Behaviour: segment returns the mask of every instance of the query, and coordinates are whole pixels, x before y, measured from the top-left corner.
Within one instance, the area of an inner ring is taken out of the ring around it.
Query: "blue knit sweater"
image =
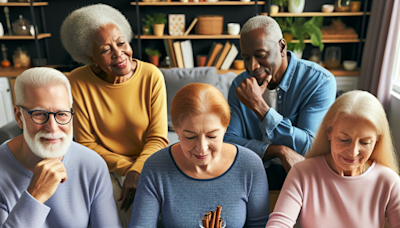
[[[212,179],[194,179],[183,173],[176,164],[171,154],[170,147],[161,150],[150,157],[146,162],[140,177],[133,207],[138,209],[133,211],[129,227],[149,228],[156,227],[160,212],[164,227],[181,228],[199,227],[199,222],[206,212],[214,211],[218,205],[222,206],[221,216],[226,222],[228,228],[242,227],[265,227],[269,214],[269,196],[267,178],[262,162],[258,155],[246,148],[238,146],[237,155],[231,167],[222,175]]]

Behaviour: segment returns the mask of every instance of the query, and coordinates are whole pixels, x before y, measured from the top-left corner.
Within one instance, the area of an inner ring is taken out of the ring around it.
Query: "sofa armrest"
[[[19,127],[16,121],[13,121],[0,128],[0,144],[10,139],[12,139],[22,134],[22,129],[20,128]]]

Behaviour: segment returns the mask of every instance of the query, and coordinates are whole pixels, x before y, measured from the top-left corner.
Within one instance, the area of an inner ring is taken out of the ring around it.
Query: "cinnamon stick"
[[[202,223],[204,228],[209,228],[209,224],[208,220],[206,216],[205,215],[202,219]]]
[[[215,228],[221,228],[220,224],[218,223],[220,223],[219,219],[220,221],[221,209],[222,211],[222,206],[217,206],[216,213],[215,211],[216,216],[215,221]]]
[[[212,213],[212,217],[211,221],[210,228],[214,228],[215,226],[216,217],[216,213],[214,211],[210,212]]]

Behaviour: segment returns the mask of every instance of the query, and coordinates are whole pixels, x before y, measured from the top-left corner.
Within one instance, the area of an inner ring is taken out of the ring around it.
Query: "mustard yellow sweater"
[[[80,143],[94,150],[101,155],[108,165],[110,172],[114,172],[124,177],[129,171],[136,171],[140,173],[147,158],[154,153],[168,145],[167,132],[167,123],[166,90],[163,75],[154,65],[134,59],[137,63],[137,68],[133,76],[125,82],[120,84],[111,84],[97,77],[89,66],[83,66],[72,71],[69,76],[73,97],[73,106],[75,113],[73,121],[75,140]]]

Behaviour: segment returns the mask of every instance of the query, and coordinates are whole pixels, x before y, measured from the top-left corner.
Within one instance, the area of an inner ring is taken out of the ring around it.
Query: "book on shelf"
[[[195,19],[194,17],[194,19],[186,31],[185,30],[184,36],[187,36],[193,28],[197,22],[198,20],[197,16]]]
[[[172,42],[171,40],[164,39],[164,44],[166,51],[167,56],[169,56],[171,64],[170,63],[170,67],[176,67],[176,63],[175,54],[173,49]]]
[[[228,54],[227,55],[220,69],[223,70],[228,70],[237,56],[239,52],[233,42],[232,44]]]
[[[220,66],[221,68],[223,62],[228,54],[229,51],[231,47],[231,43],[228,41],[226,41],[226,42],[223,49],[222,50],[222,51],[215,66],[217,68],[215,69],[220,69]]]
[[[184,64],[182,55],[181,46],[179,41],[175,41],[173,44],[175,54],[177,63],[177,66],[180,68],[184,68]]]
[[[214,66],[215,67],[218,61],[218,59],[219,59],[222,52],[222,49],[221,49],[216,56],[211,66]]]
[[[217,55],[221,52],[223,45],[220,43],[216,43],[214,42],[210,50],[208,55],[207,62],[206,66],[213,66],[214,61]]]
[[[184,68],[194,68],[194,62],[192,45],[191,40],[186,40],[180,42],[182,52],[182,56],[184,65]]]

